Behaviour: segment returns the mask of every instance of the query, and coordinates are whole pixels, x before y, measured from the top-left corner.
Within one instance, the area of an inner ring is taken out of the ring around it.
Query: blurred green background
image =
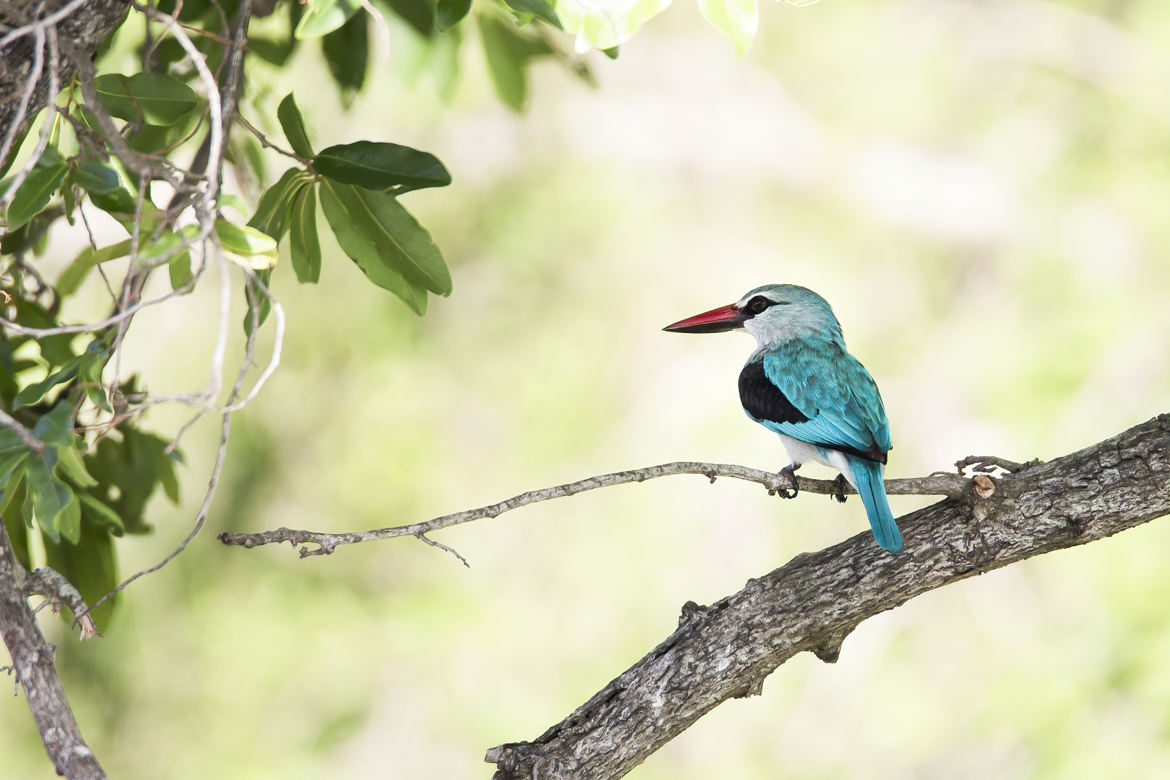
[[[778,440],[743,417],[734,387],[749,337],[666,335],[660,327],[772,281],[807,284],[833,303],[850,346],[881,384],[895,441],[888,476],[924,475],[969,454],[1051,458],[1093,443],[1170,408],[1170,5],[1158,0],[1060,3],[923,0],[865,3],[830,0],[809,7],[763,4],[759,37],[744,62],[687,0],[651,21],[612,62],[595,54],[596,89],[549,61],[534,68],[529,112],[512,115],[492,94],[473,35],[459,49],[459,79],[448,82],[443,58],[395,24],[364,91],[346,110],[308,51],[245,103],[245,116],[273,131],[276,100],[293,87],[318,145],[381,137],[437,153],[456,177],[453,187],[406,196],[451,263],[456,290],[421,319],[367,281],[329,242],[320,287],[303,289],[279,273],[275,290],[290,316],[283,365],[256,402],[235,418],[224,479],[203,534],[173,564],[129,588],[104,639],[81,644],[54,618],[44,619],[83,731],[113,778],[488,778],[486,747],[538,736],[673,631],[683,601],[712,602],[798,554],[867,530],[862,507],[808,495],[783,504],[752,485],[682,477],[588,493],[434,534],[473,565],[408,539],[352,547],[301,561],[286,548],[225,549],[214,534],[286,526],[339,531],[411,522],[587,475],[687,458],[778,468],[787,462]],[[1053,554],[929,594],[860,626],[834,666],[800,655],[767,680],[762,697],[725,703],[629,775],[638,779],[872,777],[1150,777],[1170,775],[1169,522],[1162,520],[1107,541]],[[139,315],[123,356],[155,393],[187,391],[205,382],[218,295],[214,281],[186,300]],[[155,534],[119,540],[124,574],[155,563],[186,534],[205,485],[219,423],[209,418],[184,438],[183,506],[155,500]],[[0,708],[3,777],[52,776],[22,697]],[[173,434],[186,412],[160,409],[146,423]],[[897,514],[925,502],[894,498]]]

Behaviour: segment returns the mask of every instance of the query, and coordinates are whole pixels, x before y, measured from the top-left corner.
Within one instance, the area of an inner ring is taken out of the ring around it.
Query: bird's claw
[[[834,481],[835,489],[834,493],[830,493],[830,498],[842,503],[846,502],[847,497],[844,492],[847,481],[843,474],[838,474]]]
[[[780,497],[786,499],[795,498],[799,492],[798,482],[795,473],[797,466],[793,465],[789,465],[778,472],[778,476],[782,482],[787,482],[787,487],[779,485],[776,488],[775,493]]]

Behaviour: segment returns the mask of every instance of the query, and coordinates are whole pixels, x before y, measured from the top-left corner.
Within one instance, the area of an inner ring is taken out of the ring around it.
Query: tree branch
[[[43,70],[29,83],[36,51],[35,32],[54,25],[63,43],[68,43],[92,57],[97,48],[124,20],[129,6],[122,0],[88,0],[84,2],[56,0],[37,5],[0,0],[0,20],[6,22],[5,35],[0,38],[0,132],[4,139],[0,168],[14,151],[13,140],[21,135],[49,98],[49,74]],[[73,64],[63,57],[58,74],[60,84],[66,84],[74,73]],[[30,13],[35,6],[37,14]]]
[[[621,777],[723,700],[760,693],[763,680],[794,654],[808,650],[827,662],[835,661],[844,638],[864,620],[935,588],[1051,551],[1095,541],[1170,513],[1170,414],[1165,414],[1098,444],[1050,462],[1031,465],[997,480],[980,474],[993,487],[983,499],[973,491],[960,499],[949,498],[899,519],[907,551],[897,556],[884,552],[864,533],[820,552],[801,554],[784,566],[746,585],[745,589],[710,606],[685,604],[677,631],[557,725],[532,742],[509,743],[488,750],[486,760],[497,764],[496,780]]]
[[[282,528],[256,533],[223,532],[217,537],[225,544],[250,548],[273,543],[288,542],[294,546],[301,545],[299,553],[302,558],[313,555],[331,554],[337,546],[413,535],[432,546],[441,547],[466,562],[458,553],[425,537],[427,533],[480,519],[492,517],[531,504],[573,495],[590,490],[674,475],[689,474],[706,476],[713,484],[717,477],[728,477],[761,484],[772,494],[788,489],[827,495],[856,494],[855,490],[847,485],[842,489],[837,482],[796,477],[794,484],[788,476],[737,465],[696,462],[675,462],[650,467],[601,475],[517,495],[495,504],[442,516],[428,521],[365,531],[334,533]],[[943,495],[960,498],[971,481],[956,474],[940,473],[921,478],[895,479],[886,481],[887,492],[892,495]],[[312,549],[307,544],[318,545]]]
[[[58,774],[73,780],[97,780],[107,778],[96,757],[84,741],[65,695],[53,663],[54,648],[46,642],[28,605],[26,596],[27,576],[13,554],[4,523],[0,520],[0,633],[12,659],[12,664],[47,752]],[[51,590],[48,573],[43,573],[32,582],[35,590]]]

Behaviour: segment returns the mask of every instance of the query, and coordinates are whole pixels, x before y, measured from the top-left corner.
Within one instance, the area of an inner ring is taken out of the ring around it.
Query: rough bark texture
[[[819,552],[802,555],[709,608],[687,603],[675,633],[561,722],[532,742],[511,743],[488,750],[487,760],[497,764],[496,780],[523,778],[619,778],[714,707],[727,699],[759,693],[764,679],[794,654],[809,650],[825,661],[835,661],[844,638],[862,621],[937,587],[1050,551],[1091,542],[1170,513],[1170,415],[1162,415],[1106,441],[1047,463],[1036,464],[996,481],[994,493],[982,499],[972,491],[962,500],[948,499],[898,519],[906,542],[906,553],[895,556],[883,552],[866,533]]]
[[[58,35],[78,49],[93,55],[126,17],[129,5],[125,0],[89,0],[57,24]],[[25,35],[12,41],[0,51],[0,137],[17,117],[20,99],[32,70],[35,40],[33,35]],[[11,28],[19,28],[39,18],[44,18],[66,5],[69,0],[51,0],[43,4],[21,0],[12,1],[0,0],[0,19]],[[48,90],[48,65],[47,60],[27,111],[21,121],[22,130],[44,105]],[[75,70],[67,58],[61,57],[59,75],[62,88],[67,85]]]
[[[12,659],[12,664],[47,752],[58,774],[73,780],[95,780],[106,777],[96,757],[84,741],[67,700],[53,663],[54,648],[46,642],[28,605],[24,587],[27,576],[13,555],[4,523],[0,520],[0,633]]]

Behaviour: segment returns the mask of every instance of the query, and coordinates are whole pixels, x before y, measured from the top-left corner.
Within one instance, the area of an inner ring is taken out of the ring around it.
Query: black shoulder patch
[[[757,420],[766,420],[778,423],[800,423],[810,419],[793,405],[780,389],[767,378],[762,360],[753,360],[745,365],[739,377],[739,393],[742,406],[751,417]]]

